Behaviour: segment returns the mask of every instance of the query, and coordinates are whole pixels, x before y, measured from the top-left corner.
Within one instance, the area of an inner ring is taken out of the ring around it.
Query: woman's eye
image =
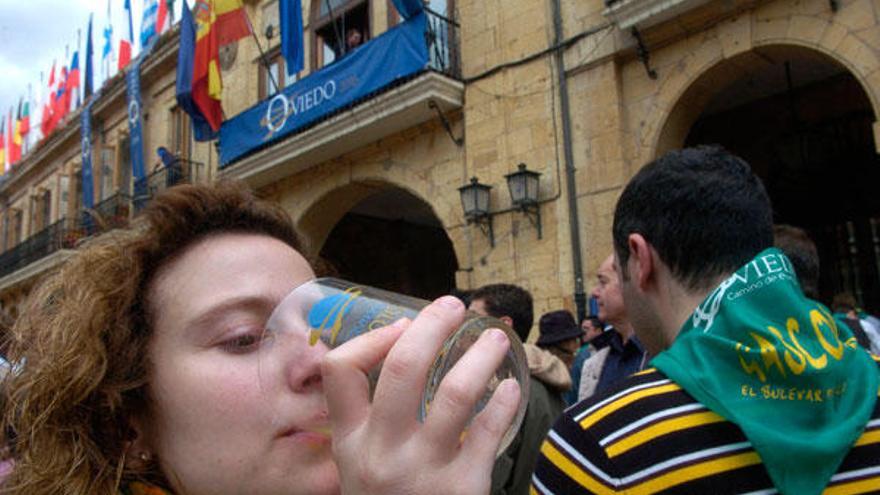
[[[260,332],[258,333],[251,333],[240,335],[222,343],[223,348],[228,352],[235,354],[242,354],[257,350],[265,338],[265,332]]]

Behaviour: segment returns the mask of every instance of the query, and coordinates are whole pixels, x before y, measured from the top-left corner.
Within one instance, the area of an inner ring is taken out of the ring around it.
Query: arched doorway
[[[458,265],[451,241],[430,205],[414,195],[399,188],[384,188],[362,199],[337,222],[321,248],[320,256],[334,267],[342,278],[426,299],[432,299],[451,292],[455,285],[455,275]]]
[[[714,92],[700,109],[691,108],[681,113],[697,114],[682,144],[688,146],[705,143],[719,143],[747,160],[764,182],[773,202],[775,221],[805,228],[817,243],[822,263],[820,285],[821,299],[828,304],[838,292],[852,292],[868,311],[880,312],[880,195],[875,193],[880,180],[880,161],[874,141],[872,126],[876,119],[868,97],[861,85],[845,67],[826,55],[806,48],[788,45],[758,47],[744,56],[724,61],[710,71]],[[726,71],[733,75],[728,80],[718,76]]]

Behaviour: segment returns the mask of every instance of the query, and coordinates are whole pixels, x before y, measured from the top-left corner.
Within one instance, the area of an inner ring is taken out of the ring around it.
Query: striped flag
[[[168,6],[165,0],[145,0],[143,15],[143,19],[140,36],[142,49],[150,45],[156,38],[170,27],[170,19],[168,10]]]
[[[130,63],[132,54],[133,36],[133,29],[131,7],[130,0],[125,0],[124,7],[127,16],[128,26],[128,38],[120,37],[118,60],[118,70],[121,71]]]
[[[5,165],[6,161],[5,152],[5,121],[0,117],[0,175],[3,175],[5,172]]]
[[[196,24],[196,33],[192,89],[192,99],[214,131],[219,130],[222,120],[222,110],[221,106],[222,84],[219,62],[219,48],[250,34],[250,28],[241,0],[197,0],[194,12]]]
[[[102,69],[104,80],[108,79],[111,75],[113,50],[112,49],[113,43],[112,39],[113,35],[110,0],[108,0],[107,9],[107,24],[103,31],[104,44],[102,51]]]

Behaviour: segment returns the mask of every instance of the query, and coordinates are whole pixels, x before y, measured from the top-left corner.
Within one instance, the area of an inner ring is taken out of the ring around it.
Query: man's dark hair
[[[518,286],[510,284],[490,284],[475,290],[470,296],[470,301],[482,300],[488,314],[496,318],[506,316],[511,317],[513,329],[524,343],[527,339],[534,320],[532,295],[526,290]]]
[[[805,230],[789,225],[781,224],[774,226],[774,245],[782,251],[790,260],[794,268],[803,291],[806,296],[813,299],[819,299],[819,290],[820,262],[818,252],[815,244]]]
[[[701,146],[669,152],[640,170],[627,185],[617,203],[613,224],[614,245],[623,277],[627,279],[626,264],[629,256],[628,239],[630,234],[639,233],[650,243],[678,281],[690,290],[709,289],[719,276],[733,272],[763,250],[773,245],[772,212],[769,198],[759,178],[755,176],[746,162],[718,146]]]

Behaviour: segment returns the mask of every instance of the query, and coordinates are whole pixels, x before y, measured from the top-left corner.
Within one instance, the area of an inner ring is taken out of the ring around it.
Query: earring
[[[150,453],[145,451],[143,451],[138,454],[138,458],[143,462],[148,463],[146,462],[150,462],[152,457]]]

